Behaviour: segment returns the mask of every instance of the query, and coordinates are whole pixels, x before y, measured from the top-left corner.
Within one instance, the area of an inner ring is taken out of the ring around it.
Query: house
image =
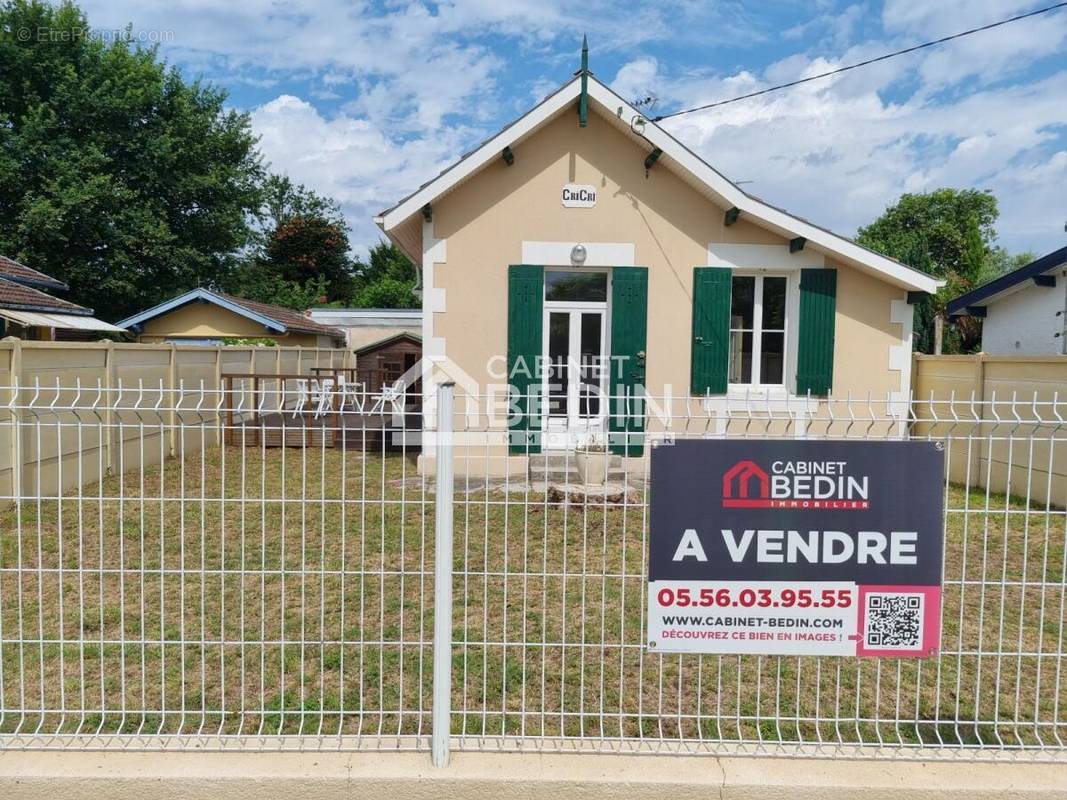
[[[486,391],[505,382],[519,410],[508,417],[507,450],[518,457],[605,436],[615,453],[643,457],[643,420],[641,397],[698,395],[713,414],[755,408],[807,413],[828,395],[892,398],[895,414],[906,415],[910,384],[913,309],[910,304],[941,286],[938,280],[747,194],[583,68],[575,77],[511,124],[374,220],[421,269],[423,351],[428,361],[474,377]],[[431,425],[436,376],[424,381],[425,424]],[[500,469],[515,468],[503,458]]]
[[[285,307],[252,301],[215,291],[197,288],[120,321],[118,325],[134,333],[140,342],[151,343],[165,342],[180,344],[220,345],[234,339],[270,339],[283,346],[342,347],[346,336],[342,331],[315,321],[301,313]]]
[[[312,320],[344,331],[348,348],[354,350],[385,340],[390,339],[401,333],[422,334],[421,309],[373,309],[351,308],[311,308],[308,313]]]
[[[961,295],[949,302],[946,310],[950,319],[973,317],[982,319],[982,351],[991,354],[1013,354],[1042,355],[1067,353],[1067,247],[1063,247],[1028,264]]]
[[[97,338],[101,333],[126,333],[123,329],[95,318],[92,309],[50,295],[46,291],[65,291],[70,288],[67,284],[10,258],[0,256],[0,337],[13,336],[20,339],[39,340],[71,339],[80,340]]]

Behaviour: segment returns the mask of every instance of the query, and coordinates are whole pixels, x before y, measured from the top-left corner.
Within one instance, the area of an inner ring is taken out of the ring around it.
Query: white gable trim
[[[891,283],[909,290],[933,293],[941,286],[942,282],[769,205],[747,194],[655,123],[647,122],[643,136],[649,144],[662,150],[661,163],[692,175],[727,208],[736,207],[763,227],[787,238],[802,237],[807,240],[807,246],[823,250],[828,254],[881,277]],[[514,144],[574,102],[580,93],[580,79],[576,77],[527,113],[393,208],[374,218],[376,222],[386,233],[471,176],[490,161],[500,158],[503,148]],[[597,79],[589,77],[588,96],[612,117],[620,110],[625,120],[640,115],[637,110]]]
[[[503,130],[396,206],[376,217],[374,221],[387,232],[420,210],[428,203],[456,186],[492,160],[500,158],[504,147],[513,144],[574,101],[580,91],[579,79],[575,78],[547,98],[525,115]]]
[[[135,325],[140,325],[149,320],[196,301],[208,302],[263,325],[267,329],[280,333],[287,333],[287,327],[282,323],[229,300],[203,288],[198,288],[185,293],[118,322],[116,325],[125,329]]]

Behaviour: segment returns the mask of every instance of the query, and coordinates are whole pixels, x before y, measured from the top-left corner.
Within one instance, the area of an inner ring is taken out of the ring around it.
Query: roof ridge
[[[312,319],[307,313],[276,304],[245,298],[227,293],[211,290],[204,290],[243,306],[258,313],[262,313],[266,316],[273,314],[275,319],[289,329],[299,330],[302,325],[304,332],[327,333],[331,335],[344,336],[343,332],[336,328],[322,324]]]
[[[748,214],[756,223],[779,236],[806,239],[811,245],[824,249],[828,254],[900,287],[926,292],[936,291],[944,283],[934,277],[863,246],[847,237],[762,200],[739,187],[674,135],[648,118],[598,78],[590,76],[589,96],[598,112],[609,119],[623,118],[626,110],[646,121],[637,135],[650,147],[660,151],[669,169],[682,176],[689,176],[703,188],[701,193],[709,203]],[[428,204],[475,176],[499,157],[498,149],[514,145],[566,111],[581,79],[575,76],[403,199],[375,217],[375,222],[402,249],[407,244],[394,236],[396,228],[413,217]]]

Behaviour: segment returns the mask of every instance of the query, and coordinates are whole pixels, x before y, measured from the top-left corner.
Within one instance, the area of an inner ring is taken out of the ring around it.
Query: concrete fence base
[[[0,754],[0,797],[18,797],[24,800],[91,799],[232,798],[302,797],[313,798],[462,798],[466,799],[523,797],[554,798],[702,798],[890,798],[896,800],[955,796],[975,800],[986,798],[1067,798],[1067,764],[1027,764],[1014,762],[841,760],[643,756],[458,753],[446,769],[434,769],[426,753],[151,753],[7,751]]]

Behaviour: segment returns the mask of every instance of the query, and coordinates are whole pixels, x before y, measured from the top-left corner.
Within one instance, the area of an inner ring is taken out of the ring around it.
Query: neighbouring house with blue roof
[[[982,351],[991,354],[1047,355],[1067,353],[1067,245],[1030,263],[955,298],[947,306],[948,316],[953,319],[968,317],[983,318]]]
[[[278,345],[332,348],[344,346],[345,336],[343,331],[315,321],[305,314],[285,307],[253,301],[216,291],[199,288],[184,293],[118,322],[118,326],[127,330],[143,343],[167,343],[214,346],[225,344],[229,341],[262,338],[275,340]]]

